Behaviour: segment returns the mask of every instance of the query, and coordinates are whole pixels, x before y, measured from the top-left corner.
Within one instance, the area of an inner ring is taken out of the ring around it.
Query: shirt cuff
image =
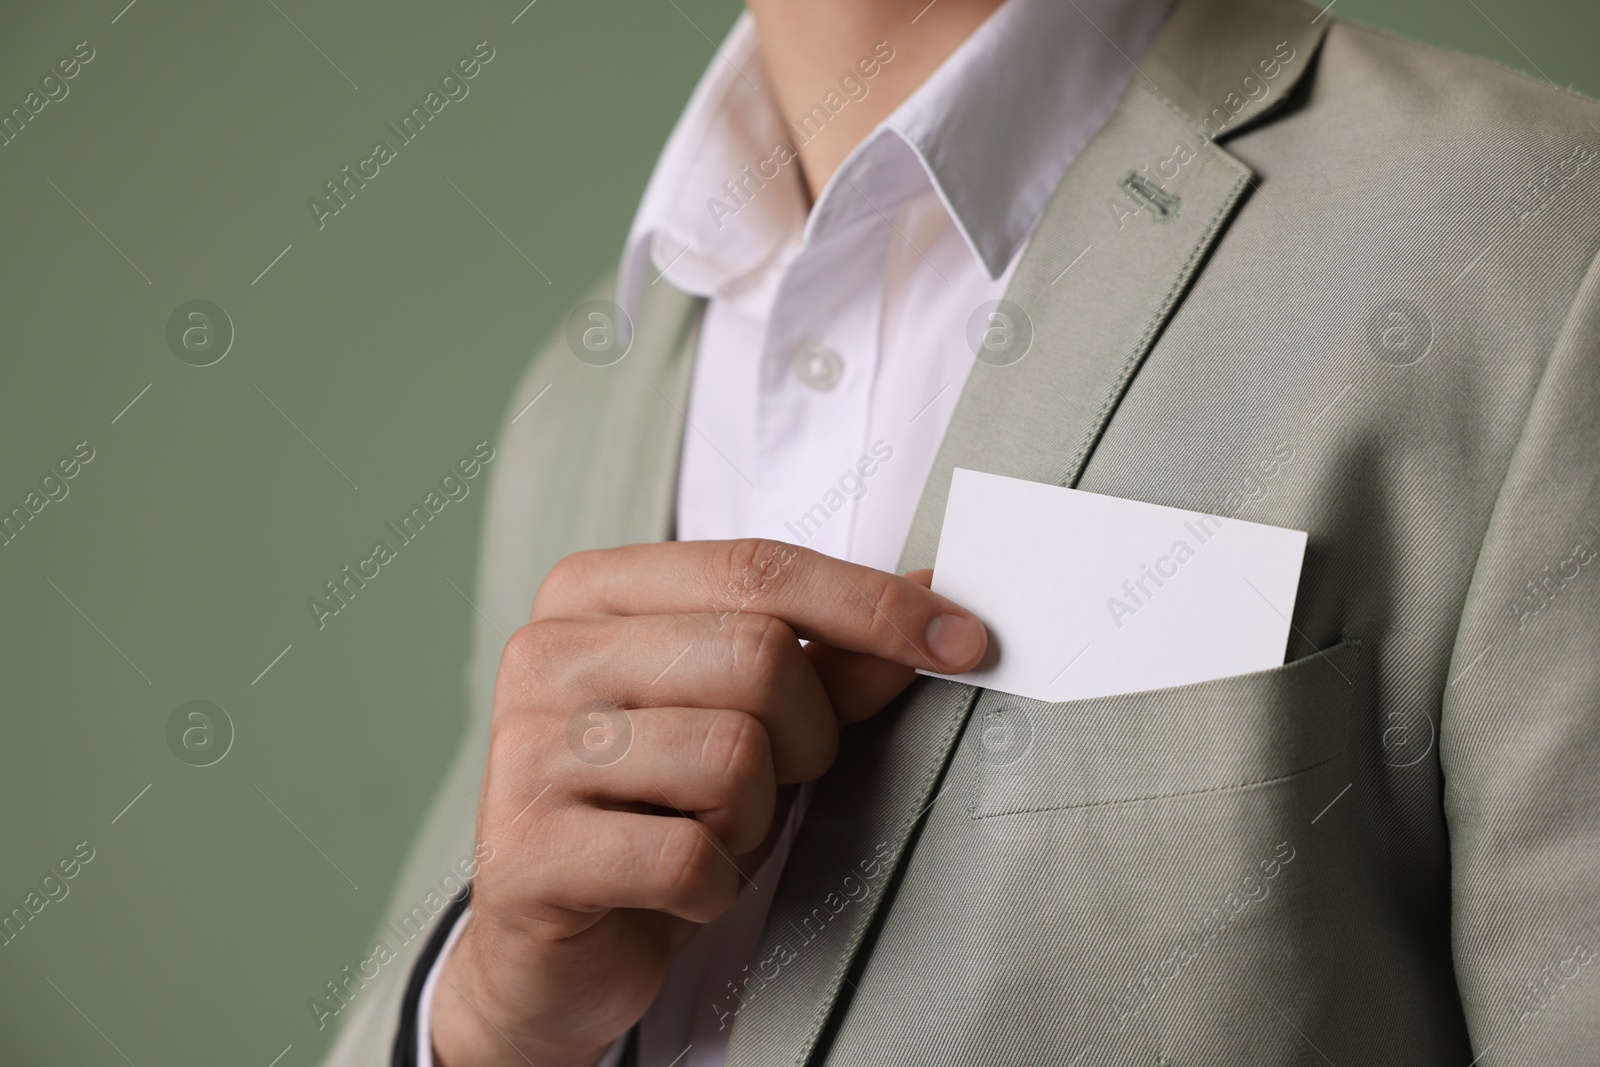
[[[457,921],[469,905],[471,889],[470,885],[451,901],[445,913],[437,919],[408,975],[401,1000],[399,1020],[389,1059],[390,1067],[416,1067],[419,1043],[417,1033],[419,1009],[424,983],[436,973],[434,965],[447,943],[453,944],[457,932],[463,928]],[[424,1040],[422,1047],[431,1052],[431,1041]]]
[[[462,910],[434,961],[422,988],[417,1007],[417,1038],[416,1067],[435,1067],[432,1050],[431,1009],[436,989],[442,975],[443,966],[464,931],[471,910],[469,906]]]

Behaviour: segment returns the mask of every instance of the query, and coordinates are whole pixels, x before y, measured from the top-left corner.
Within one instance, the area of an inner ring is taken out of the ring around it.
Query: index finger
[[[748,539],[641,544],[578,553],[561,560],[546,578],[535,600],[533,619],[585,613],[631,615],[697,613],[753,613],[781,619],[801,638],[948,675],[976,667],[987,647],[987,631],[974,614],[910,579],[772,540]]]

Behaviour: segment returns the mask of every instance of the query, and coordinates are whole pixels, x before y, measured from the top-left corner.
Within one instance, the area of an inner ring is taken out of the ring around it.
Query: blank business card
[[[1040,701],[1062,701],[1168,687],[1256,671],[1283,664],[1307,537],[1304,532],[957,468],[954,472],[932,582],[933,589],[976,613],[990,629],[990,650],[982,666],[953,679]]]

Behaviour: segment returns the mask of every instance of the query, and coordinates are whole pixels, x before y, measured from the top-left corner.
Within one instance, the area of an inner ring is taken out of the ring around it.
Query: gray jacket
[[[733,1014],[728,1067],[809,1063],[1143,1065],[1574,1064],[1600,1056],[1600,320],[1600,106],[1496,66],[1338,22],[1295,0],[1182,0],[1110,120],[1067,172],[1007,293],[1033,326],[1032,349],[1017,363],[973,370],[923,495],[900,567],[932,566],[951,469],[958,466],[1310,531],[1286,666],[1173,689],[1050,704],[924,677],[887,712],[847,731],[840,759],[818,787]],[[392,912],[406,912],[471,850],[496,661],[550,565],[575,549],[667,538],[699,301],[651,286],[627,358],[608,368],[578,362],[559,341],[534,362],[510,411],[552,387],[537,416],[506,426],[493,470],[467,737],[408,863]],[[353,998],[331,1065],[386,1063],[410,961],[402,958]]]

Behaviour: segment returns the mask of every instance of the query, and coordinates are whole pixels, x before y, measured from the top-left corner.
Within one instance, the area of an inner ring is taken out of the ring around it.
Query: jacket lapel
[[[565,516],[546,515],[537,525],[559,533],[560,554],[587,548],[669,540],[673,535],[677,477],[685,426],[690,376],[704,301],[663,284],[644,291],[638,302],[632,343],[626,355],[614,365],[598,367],[567,359],[546,403],[562,405],[561,418],[543,422],[546,435],[532,450],[543,459],[545,487],[534,499],[558,499],[576,502]]]
[[[1274,108],[1309,64],[1326,21],[1305,5],[1261,0],[1182,0],[1109,120],[1072,166],[1053,196],[1006,295],[1014,329],[1031,327],[1031,346],[1021,360],[1004,366],[975,364],[923,492],[899,565],[904,571],[933,565],[952,471],[959,466],[1057,485],[1074,485],[1134,374],[1254,179],[1249,169],[1205,135],[1233,133]],[[888,711],[848,731],[837,763],[818,785],[780,882],[730,1039],[726,1067],[805,1062],[815,1054],[839,1005],[850,971],[928,810],[939,801],[939,783],[980,689],[922,677]]]

